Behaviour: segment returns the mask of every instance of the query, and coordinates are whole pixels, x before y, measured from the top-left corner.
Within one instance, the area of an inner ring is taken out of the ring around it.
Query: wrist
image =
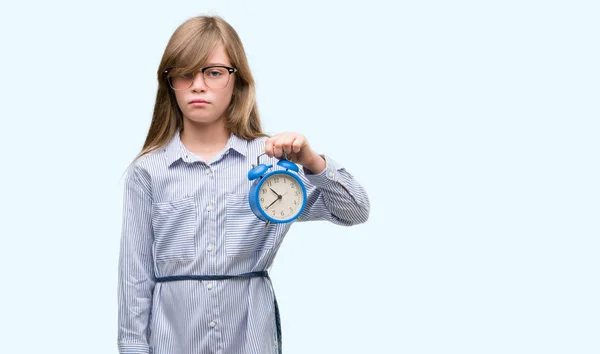
[[[316,153],[314,153],[314,155],[304,167],[309,170],[312,174],[320,174],[326,167],[326,162],[324,158],[320,155]]]

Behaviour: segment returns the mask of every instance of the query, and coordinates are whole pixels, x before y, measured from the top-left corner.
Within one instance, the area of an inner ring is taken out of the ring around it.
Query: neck
[[[225,126],[224,121],[220,119],[212,124],[199,124],[184,118],[182,130],[180,136],[182,142],[188,150],[200,156],[212,155],[222,150],[226,145],[229,138],[230,134]]]

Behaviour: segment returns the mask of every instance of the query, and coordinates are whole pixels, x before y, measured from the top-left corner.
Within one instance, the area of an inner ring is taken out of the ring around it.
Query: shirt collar
[[[186,161],[190,161],[187,157],[189,153],[182,142],[180,136],[180,131],[178,128],[174,135],[164,148],[165,156],[168,166],[169,166],[179,159]],[[247,152],[247,141],[232,133],[231,133],[224,150],[224,154],[231,149],[246,157]]]

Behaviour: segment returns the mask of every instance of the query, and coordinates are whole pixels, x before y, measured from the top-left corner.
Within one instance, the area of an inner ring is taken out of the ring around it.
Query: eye
[[[184,73],[180,74],[177,74],[172,76],[172,79],[179,80],[189,81],[193,81],[195,77],[196,76],[192,73]]]
[[[222,68],[211,68],[204,72],[205,77],[207,78],[214,79],[223,77],[228,73],[226,69]]]

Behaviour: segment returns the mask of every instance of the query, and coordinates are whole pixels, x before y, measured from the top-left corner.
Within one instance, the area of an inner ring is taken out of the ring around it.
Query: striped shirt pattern
[[[118,270],[118,349],[121,354],[261,354],[278,353],[274,304],[274,291],[269,279],[262,277],[206,281],[202,280],[187,280],[168,282],[156,282],[157,277],[184,275],[230,275],[269,270],[286,234],[293,223],[281,224],[272,223],[267,226],[253,214],[248,203],[249,181],[247,175],[264,147],[265,137],[247,141],[231,134],[225,148],[208,163],[185,148],[177,131],[165,147],[138,158],[129,168],[125,179],[122,227]],[[326,162],[326,168],[320,175],[301,168],[298,174],[306,186],[307,196],[305,209],[296,221],[326,220],[339,225],[350,226],[365,222],[369,217],[370,204],[365,190],[343,167],[326,155],[322,155]],[[272,164],[275,171],[277,159],[262,155],[260,163]]]

